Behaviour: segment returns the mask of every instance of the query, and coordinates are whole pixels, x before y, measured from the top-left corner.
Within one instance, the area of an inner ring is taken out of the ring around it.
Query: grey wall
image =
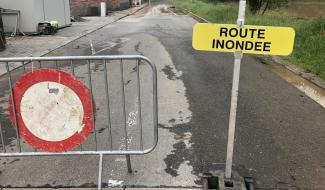
[[[21,11],[20,28],[22,32],[29,33],[33,33],[37,32],[37,27],[39,22],[54,20],[60,21],[58,25],[63,26],[71,24],[70,19],[70,11],[69,0],[0,0],[0,7],[7,9],[12,9]],[[13,32],[16,21],[16,16],[3,16],[3,20],[4,24],[5,32]]]

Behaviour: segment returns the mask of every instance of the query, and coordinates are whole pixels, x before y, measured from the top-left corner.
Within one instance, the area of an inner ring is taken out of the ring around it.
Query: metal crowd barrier
[[[155,149],[158,141],[158,123],[157,100],[157,73],[155,65],[146,57],[137,55],[126,55],[124,56],[75,56],[53,57],[32,57],[10,58],[0,58],[0,70],[3,74],[0,77],[0,97],[8,101],[8,97],[15,95],[12,89],[15,82],[24,73],[42,68],[52,68],[62,70],[69,72],[84,83],[88,88],[91,95],[99,109],[96,114],[96,122],[94,119],[94,110],[92,109],[93,132],[82,145],[70,151],[60,153],[54,152],[41,152],[24,143],[24,139],[20,138],[18,126],[12,127],[10,121],[5,121],[9,114],[8,110],[4,105],[0,105],[0,107],[3,111],[0,115],[0,135],[2,152],[0,152],[0,157],[52,156],[81,155],[99,155],[98,182],[98,189],[102,188],[103,155],[125,155],[127,163],[128,172],[132,172],[130,155],[141,155],[149,153]],[[15,129],[15,141],[11,141],[9,146],[5,143],[10,140],[6,136],[11,131]],[[131,113],[127,111],[128,107],[127,102],[135,104],[135,111]],[[146,143],[143,135],[146,130],[151,134],[151,140]],[[118,111],[112,111],[112,103],[116,104],[121,103]],[[112,123],[112,120],[120,116],[121,122]],[[120,137],[118,142],[114,142],[114,134]],[[133,137],[135,144],[130,143],[130,136]],[[12,103],[15,107],[15,98],[11,98]],[[128,100],[126,96],[132,96],[133,100]],[[150,125],[144,127],[144,121]],[[130,82],[133,83],[131,87],[127,88]],[[114,90],[114,95],[111,95],[110,90]],[[109,86],[114,82],[117,83],[112,87]],[[103,133],[99,133],[105,129],[105,138]],[[15,145],[15,148],[7,148],[11,146]],[[110,79],[110,75],[115,75],[114,77]],[[101,100],[96,103],[96,98]],[[114,116],[119,111],[121,114]],[[17,67],[11,68],[13,64]],[[16,121],[14,125],[19,125]],[[131,117],[132,121],[127,120]],[[119,86],[120,90],[116,90]],[[147,102],[145,106],[143,102]],[[146,116],[150,116],[149,120]]]

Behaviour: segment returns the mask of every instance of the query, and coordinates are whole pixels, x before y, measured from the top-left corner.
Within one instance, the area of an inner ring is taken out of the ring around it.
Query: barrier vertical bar
[[[22,61],[22,64],[24,73],[26,73],[26,67],[24,61]]]
[[[230,179],[232,175],[233,152],[234,146],[235,129],[236,125],[237,104],[238,100],[238,92],[239,86],[240,72],[241,62],[243,55],[241,52],[235,52],[234,55],[234,63],[233,78],[232,89],[231,100],[231,104],[229,120],[228,138],[227,147],[226,163],[225,174],[225,178]],[[237,23],[238,27],[240,27],[244,25],[245,17],[246,4],[246,0],[240,0],[239,3],[239,10]]]
[[[98,170],[99,168],[98,173],[98,190],[101,190],[102,188],[102,178],[103,164],[103,154],[99,154],[99,166]]]
[[[3,134],[2,125],[0,122],[0,131],[1,141],[4,154],[5,152],[6,154],[6,151],[4,139]]]
[[[123,117],[124,121],[123,126],[124,124],[124,130],[125,146],[125,150],[128,150],[128,142],[127,125],[126,110],[125,99],[124,76],[123,61],[121,58],[120,63],[121,81],[122,99]],[[130,155],[126,155],[126,159],[128,171],[129,173],[133,173],[132,172],[131,164]]]
[[[73,60],[70,60],[71,72],[72,75],[76,77],[75,74],[74,65],[73,64]],[[81,151],[83,151],[83,147],[82,144],[79,146]]]
[[[114,149],[113,148],[112,135],[111,122],[110,105],[109,95],[108,80],[108,76],[107,71],[108,73],[107,67],[107,63],[105,59],[104,61],[104,71],[105,85],[106,97],[106,101],[108,120],[109,137],[110,145],[110,150]]]
[[[91,99],[90,102],[91,106],[92,122],[94,135],[95,147],[96,151],[98,150],[97,139],[97,134],[95,122],[94,111],[93,95],[92,78],[91,73],[90,60],[87,60],[88,72],[89,76],[88,77],[90,95]]]
[[[75,75],[75,73],[73,64],[73,60],[70,60],[71,70],[72,75],[76,76]]]
[[[136,65],[137,69],[137,96],[138,100],[137,98],[138,104],[138,123],[140,130],[140,147],[142,151],[143,149],[143,136],[142,131],[143,133],[142,122],[142,116],[141,99],[141,93],[140,76],[140,60],[137,60],[137,67]]]
[[[9,86],[12,100],[10,101],[12,101],[12,105],[15,124],[16,131],[17,143],[19,151],[20,153],[21,151],[20,136],[19,131],[18,118],[17,120],[16,105],[15,94],[13,89],[12,82],[11,72],[9,66],[9,62],[6,62],[6,69],[8,74]]]

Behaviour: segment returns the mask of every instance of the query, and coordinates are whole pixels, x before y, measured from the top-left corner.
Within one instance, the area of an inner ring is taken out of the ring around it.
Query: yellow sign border
[[[239,52],[251,54],[281,55],[290,55],[293,51],[295,35],[295,31],[293,28],[287,27],[260,26],[254,25],[246,25],[239,27],[237,25],[229,24],[215,24],[199,23],[194,26],[193,31],[192,45],[194,49],[204,51],[234,52]],[[253,49],[250,48],[253,46]]]

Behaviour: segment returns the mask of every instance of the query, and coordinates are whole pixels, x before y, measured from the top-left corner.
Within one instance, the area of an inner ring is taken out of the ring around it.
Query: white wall
[[[4,8],[5,9],[9,9],[20,10],[21,12],[20,26],[22,31],[25,32],[35,32],[37,28],[37,23],[42,21],[44,17],[43,18],[42,11],[42,0],[22,0],[24,1],[16,0],[1,0],[0,3],[0,7]],[[3,19],[5,31],[8,32],[12,32],[16,22],[15,20],[15,16],[7,16],[3,15]]]
[[[21,10],[20,28],[22,32],[29,33],[33,33],[37,32],[37,27],[39,22],[54,20],[60,21],[58,22],[60,27],[72,24],[70,23],[70,11],[69,0],[0,0],[0,7],[7,9]],[[15,16],[3,16],[4,27],[6,32],[12,32],[16,23]]]

